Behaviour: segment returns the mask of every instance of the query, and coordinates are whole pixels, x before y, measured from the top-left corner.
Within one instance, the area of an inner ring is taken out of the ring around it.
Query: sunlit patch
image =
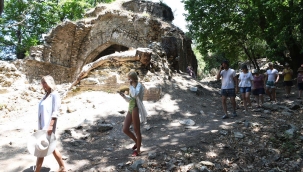
[[[192,116],[196,116],[196,114],[192,114],[192,113],[187,112],[183,114],[184,116],[188,117]]]
[[[185,133],[180,133],[178,134],[174,134],[174,137],[178,137],[187,136],[187,134]]]
[[[168,124],[170,125],[167,126],[174,127],[180,127],[181,125],[178,121],[174,121]]]
[[[255,132],[259,132],[260,130],[260,128],[259,127],[255,127],[255,129],[254,127],[252,131]]]
[[[165,137],[161,137],[160,140],[168,140],[169,138],[169,136],[163,136]]]
[[[211,130],[211,133],[218,133],[219,130]]]
[[[217,154],[215,152],[211,151],[209,152],[208,153],[207,151],[206,156],[212,158],[217,157]]]

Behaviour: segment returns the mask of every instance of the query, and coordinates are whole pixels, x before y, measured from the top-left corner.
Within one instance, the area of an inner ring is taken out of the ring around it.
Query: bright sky
[[[187,12],[185,12],[184,5],[181,1],[182,0],[162,0],[162,2],[168,5],[172,10],[174,14],[174,17],[173,24],[178,27],[185,32],[187,32],[186,25],[185,17],[182,15]],[[160,2],[160,0],[149,0],[155,2]]]

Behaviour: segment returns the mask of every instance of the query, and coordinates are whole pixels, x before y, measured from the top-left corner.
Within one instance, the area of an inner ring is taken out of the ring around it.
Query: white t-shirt
[[[253,77],[251,73],[250,72],[246,73],[241,72],[239,76],[239,81],[240,79],[239,86],[240,87],[251,87],[251,82],[253,79]]]
[[[228,70],[222,70],[220,74],[222,77],[222,84],[221,89],[231,89],[235,88],[234,81],[234,79],[233,79],[236,75],[235,71],[234,70],[229,68]]]
[[[276,69],[270,70],[272,69],[268,69],[266,73],[268,76],[268,80],[266,81],[275,81],[276,79],[276,75],[280,74],[279,73]]]

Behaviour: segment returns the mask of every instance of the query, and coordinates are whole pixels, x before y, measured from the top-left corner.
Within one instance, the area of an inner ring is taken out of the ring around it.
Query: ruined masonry
[[[156,3],[145,1],[132,0],[122,2],[120,1],[109,4],[100,4],[93,9],[87,12],[85,18],[76,22],[66,21],[51,30],[46,36],[44,45],[35,46],[30,48],[30,54],[19,67],[26,75],[29,81],[40,80],[43,75],[52,75],[58,84],[65,83],[75,83],[72,89],[73,91],[88,90],[99,90],[113,92],[119,90],[123,90],[127,91],[128,84],[126,75],[131,69],[136,70],[140,77],[140,81],[144,84],[146,89],[145,100],[159,100],[161,93],[161,84],[166,79],[170,79],[174,74],[176,67],[175,57],[179,56],[178,66],[181,71],[185,72],[186,68],[190,63],[196,71],[197,65],[197,61],[191,48],[191,40],[177,27],[171,24],[174,17],[170,7],[162,3]]]

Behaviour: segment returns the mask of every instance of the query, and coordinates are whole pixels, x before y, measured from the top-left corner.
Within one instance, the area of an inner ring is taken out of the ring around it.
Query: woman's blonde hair
[[[128,77],[130,77],[133,81],[137,82],[138,81],[138,77],[136,72],[135,71],[131,71],[128,73]]]
[[[46,84],[51,88],[51,92],[55,91],[56,89],[56,85],[54,80],[52,76],[48,75],[47,76],[43,76],[41,80],[45,81]]]

